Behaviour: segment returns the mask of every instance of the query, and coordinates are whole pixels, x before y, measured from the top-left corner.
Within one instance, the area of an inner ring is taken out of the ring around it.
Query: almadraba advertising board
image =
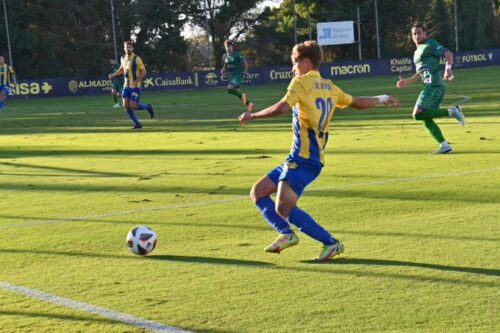
[[[25,80],[19,80],[14,93],[14,98],[25,97],[56,97],[106,94],[110,92],[112,84],[105,76],[95,76],[93,77],[82,77],[47,79]],[[335,80],[346,78],[365,77],[383,75],[398,75],[416,71],[412,59],[408,57],[381,60],[347,61],[321,64],[320,71],[323,77]],[[221,76],[218,70],[208,71],[152,74],[143,81],[143,91],[171,91],[218,87],[226,87],[228,78]],[[490,49],[477,51],[461,52],[454,54],[454,68],[467,68],[500,65],[500,49]],[[244,84],[260,84],[287,83],[294,77],[290,66],[275,66],[271,67],[256,67],[250,69],[249,76],[245,80]]]

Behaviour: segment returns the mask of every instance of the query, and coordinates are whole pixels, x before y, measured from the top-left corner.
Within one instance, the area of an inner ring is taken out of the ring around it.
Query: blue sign
[[[112,85],[110,80],[102,76],[94,76],[92,77],[84,77],[30,80],[19,80],[13,97],[52,97],[108,94]],[[415,67],[410,57],[404,57],[380,60],[348,61],[320,64],[321,75],[326,78],[336,79],[387,75],[399,75],[403,73],[415,72]],[[172,73],[160,73],[149,76],[143,81],[143,91],[169,91],[219,87],[225,87],[228,83],[228,77],[221,75],[219,70],[207,71]],[[249,76],[244,80],[244,84],[257,84],[288,83],[294,77],[291,66],[256,67],[249,70]],[[490,49],[477,51],[459,52],[454,54],[454,68],[467,68],[500,65],[500,49]]]

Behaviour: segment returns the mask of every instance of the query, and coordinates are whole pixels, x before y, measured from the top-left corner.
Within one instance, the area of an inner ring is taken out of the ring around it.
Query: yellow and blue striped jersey
[[[141,58],[134,53],[129,54],[131,55],[123,55],[121,58],[121,67],[124,73],[125,82],[124,87],[128,87],[130,82],[136,80],[145,71],[145,67],[143,63]],[[137,83],[136,88],[140,88],[142,84],[142,81]]]
[[[352,96],[348,94],[333,84],[331,80],[321,78],[320,73],[315,70],[311,70],[307,74],[293,78],[288,87],[286,95],[280,100],[287,103],[293,110],[293,133],[294,137],[289,158],[294,159],[304,159],[311,162],[324,164],[324,152],[328,139],[329,125],[336,107],[341,108],[348,107],[353,101]]]
[[[3,65],[0,65],[0,85],[7,86],[11,85],[12,77],[15,73],[11,66],[4,63]]]

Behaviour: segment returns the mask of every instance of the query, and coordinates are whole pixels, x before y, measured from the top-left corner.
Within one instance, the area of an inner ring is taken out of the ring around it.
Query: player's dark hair
[[[224,45],[227,46],[233,46],[233,41],[231,40],[225,40]]]
[[[124,44],[130,45],[134,46],[133,45],[132,41],[124,41]]]
[[[309,40],[295,45],[294,48],[298,53],[300,59],[306,58],[309,59],[314,68],[318,68],[321,62],[322,58],[322,52],[320,47],[316,41]]]
[[[412,29],[415,28],[421,28],[423,32],[426,32],[426,29],[422,23],[418,22],[417,22],[412,25]]]

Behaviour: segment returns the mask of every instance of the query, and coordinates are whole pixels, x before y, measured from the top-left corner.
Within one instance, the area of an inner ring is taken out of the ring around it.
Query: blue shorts
[[[139,103],[140,96],[141,94],[141,90],[140,88],[136,88],[124,87],[122,91],[122,98],[124,99],[128,99],[137,103]]]
[[[276,186],[279,181],[286,180],[295,193],[300,197],[304,191],[305,187],[318,177],[322,169],[322,165],[293,160],[288,160],[271,171],[267,175]]]
[[[0,86],[0,93],[4,92],[6,95],[10,95],[11,93],[10,87],[9,86],[1,85]]]

